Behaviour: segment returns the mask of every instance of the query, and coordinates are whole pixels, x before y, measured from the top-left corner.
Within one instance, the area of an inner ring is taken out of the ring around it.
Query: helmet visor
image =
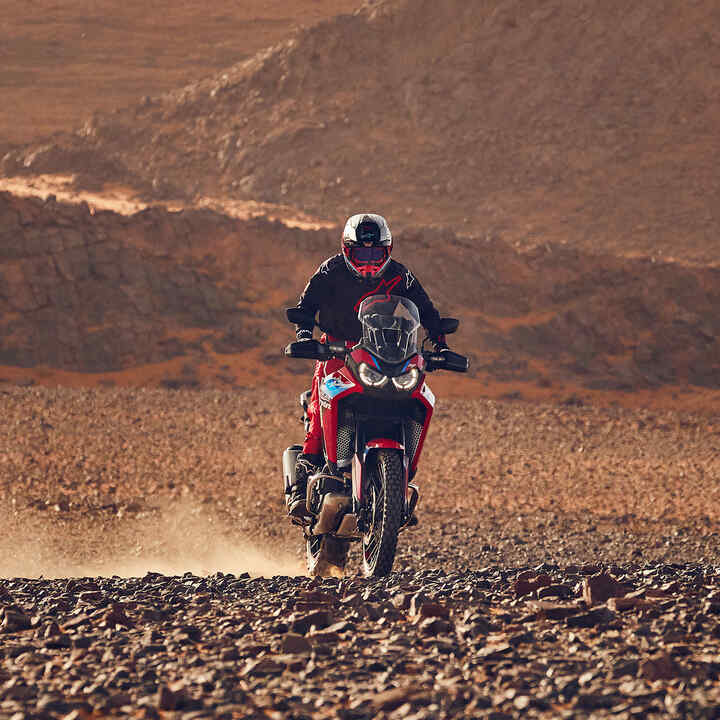
[[[365,264],[376,265],[381,263],[386,259],[387,251],[387,247],[370,246],[372,247],[355,247],[351,248],[350,253],[351,261],[356,265],[367,265]]]

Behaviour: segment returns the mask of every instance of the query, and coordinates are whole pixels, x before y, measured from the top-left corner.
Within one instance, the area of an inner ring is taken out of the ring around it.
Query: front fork
[[[358,528],[363,533],[368,532],[368,524],[370,511],[365,502],[365,491],[366,469],[368,462],[372,460],[374,454],[381,448],[394,449],[403,453],[403,466],[405,486],[405,509],[403,521],[401,527],[407,526],[411,521],[419,496],[419,490],[416,484],[409,481],[409,470],[410,460],[405,452],[403,444],[393,440],[373,440],[366,444],[362,453],[356,452],[352,462],[352,508],[358,519]]]

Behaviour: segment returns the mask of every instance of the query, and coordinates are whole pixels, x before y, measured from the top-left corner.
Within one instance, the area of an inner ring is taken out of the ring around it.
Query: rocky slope
[[[479,237],[491,232],[527,246],[556,241],[579,247],[716,262],[718,180],[714,167],[719,116],[715,67],[720,63],[720,15],[714,2],[638,2],[630,10],[625,2],[590,0],[570,6],[560,0],[500,0],[482,3],[387,0],[369,3],[353,16],[340,16],[298,33],[295,37],[207,79],[112,114],[97,116],[73,133],[5,155],[3,173],[74,172],[83,186],[122,181],[152,197],[224,196],[293,204],[335,221],[360,208],[381,209],[397,227],[404,223],[452,225]]]
[[[263,219],[239,220],[208,210],[170,211],[157,207],[129,216],[72,205],[0,194],[0,361],[5,379],[42,379],[41,366],[48,382],[72,380],[53,372],[94,373],[95,381],[208,384],[249,383],[261,376],[286,385],[295,372],[306,373],[306,364],[282,361],[278,350],[293,334],[281,310],[294,303],[317,263],[336,250],[338,229],[306,230]],[[565,397],[575,391],[630,391],[687,386],[720,390],[720,326],[716,311],[720,298],[718,271],[647,260],[587,254],[565,246],[545,245],[523,253],[494,237],[479,241],[427,229],[398,234],[396,256],[410,264],[443,313],[462,318],[461,331],[452,341],[472,358],[471,381],[445,378],[446,388],[458,386],[458,392],[499,392],[485,387],[499,382],[505,391]]]

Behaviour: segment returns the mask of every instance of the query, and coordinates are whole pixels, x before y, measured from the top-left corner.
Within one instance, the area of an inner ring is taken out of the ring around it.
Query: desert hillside
[[[96,114],[71,132],[5,155],[3,173],[74,173],[79,187],[121,182],[147,197],[192,201],[206,196],[288,203],[335,222],[359,207],[382,208],[396,225],[445,225],[476,238],[499,233],[509,242],[527,245],[561,243],[589,250],[717,262],[719,186],[713,160],[718,154],[717,66],[720,62],[720,15],[714,2],[628,3],[594,0],[571,5],[561,0],[495,0],[491,2],[384,0],[297,32],[293,37],[211,76],[108,114]]]
[[[240,220],[210,210],[149,208],[129,216],[78,205],[0,194],[0,328],[0,377],[78,384],[105,382],[227,386],[251,384],[261,376],[294,391],[298,373],[309,373],[309,364],[282,360],[279,350],[292,337],[293,329],[285,320],[283,309],[293,304],[319,261],[336,250],[339,229],[303,229],[260,218]],[[718,269],[586,253],[567,246],[547,244],[521,252],[497,238],[470,240],[445,231],[415,229],[397,235],[397,258],[408,259],[443,312],[462,318],[461,331],[451,341],[472,357],[470,378],[445,378],[443,388],[455,394],[504,395],[566,399],[573,393],[659,391],[720,391]]]

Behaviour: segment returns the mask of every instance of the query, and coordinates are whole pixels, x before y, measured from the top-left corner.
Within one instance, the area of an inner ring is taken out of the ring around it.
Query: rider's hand
[[[296,333],[296,337],[297,341],[310,341],[313,339],[311,330],[298,330]]]

